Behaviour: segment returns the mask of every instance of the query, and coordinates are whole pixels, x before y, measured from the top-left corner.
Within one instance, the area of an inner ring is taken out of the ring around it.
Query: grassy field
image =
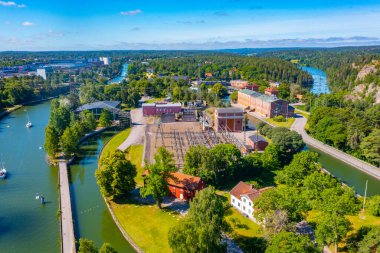
[[[135,179],[136,182],[138,186],[142,186],[143,184],[143,180],[142,176],[141,176],[144,171],[144,169],[142,166],[142,159],[144,146],[142,145],[131,145],[127,150],[126,154],[126,158],[130,161],[136,166],[137,171],[137,175]]]
[[[295,118],[288,118],[286,122],[277,122],[270,118],[266,119],[266,121],[270,123],[271,123],[276,126],[279,127],[283,127],[290,128],[294,122],[295,120]]]
[[[121,204],[117,204],[113,202],[110,202],[111,207],[119,222],[125,231],[144,252],[172,252],[168,243],[168,235],[169,229],[177,223],[181,219],[180,215],[172,211],[165,209],[160,209],[155,205],[144,205],[131,202]]]
[[[297,109],[301,110],[306,111],[306,106],[304,105],[294,105],[296,106],[292,106],[296,109]]]
[[[108,153],[117,149],[125,140],[129,135],[131,131],[131,128],[127,128],[129,129],[124,130],[117,134],[107,143],[102,152],[102,156]]]

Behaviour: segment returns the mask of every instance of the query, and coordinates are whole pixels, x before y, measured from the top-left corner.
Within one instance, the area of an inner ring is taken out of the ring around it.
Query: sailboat
[[[31,128],[32,126],[32,124],[30,120],[28,112],[27,113],[28,122],[26,124],[26,128]]]
[[[7,175],[7,172],[4,166],[2,161],[1,160],[0,175],[0,179],[5,179]]]

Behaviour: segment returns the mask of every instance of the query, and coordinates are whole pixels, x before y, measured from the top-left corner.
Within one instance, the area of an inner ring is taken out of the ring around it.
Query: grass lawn
[[[296,106],[292,106],[296,109],[297,109],[301,110],[306,111],[306,106],[304,105],[294,105]]]
[[[142,186],[143,184],[143,180],[142,176],[141,176],[144,171],[144,169],[142,166],[142,159],[144,146],[142,145],[131,145],[127,150],[126,157],[130,162],[136,166],[137,171],[137,175],[135,179],[136,182],[138,186]]]
[[[266,119],[266,121],[273,124],[278,127],[283,127],[290,128],[294,122],[295,120],[295,118],[288,118],[286,122],[277,122],[270,118]]]
[[[122,131],[117,134],[109,140],[109,141],[104,148],[101,155],[102,156],[108,153],[117,149],[125,140],[129,135],[131,131],[131,127],[127,129]]]
[[[125,231],[144,252],[172,252],[168,243],[168,233],[171,227],[172,227],[181,219],[180,215],[170,210],[164,209],[160,210],[156,205],[144,205],[131,202],[123,204],[117,204],[113,202],[110,202],[111,207],[119,222]]]

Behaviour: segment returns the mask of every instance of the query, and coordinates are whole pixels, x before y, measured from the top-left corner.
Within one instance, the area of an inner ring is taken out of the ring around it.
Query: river
[[[121,75],[108,81],[108,84],[118,84],[122,82],[128,75],[128,66],[130,65],[126,63],[122,65],[122,68]]]
[[[331,92],[327,82],[327,77],[325,72],[316,68],[303,66],[301,69],[307,72],[312,75],[313,80],[314,80],[312,89],[311,90],[312,93],[317,95],[324,94],[328,94]]]
[[[4,118],[0,122],[0,154],[9,173],[6,180],[0,180],[0,252],[4,253],[25,252],[60,252],[60,228],[57,213],[59,207],[58,186],[58,171],[56,167],[49,167],[46,162],[46,156],[43,147],[45,138],[44,133],[49,120],[50,110],[50,102],[45,102],[32,106],[24,107]],[[82,144],[81,148],[82,154],[70,168],[70,189],[72,197],[73,215],[76,238],[85,237],[94,241],[99,248],[103,242],[108,242],[119,252],[135,252],[124,238],[113,221],[100,194],[94,175],[97,164],[97,157],[104,144],[114,133],[106,132],[99,136],[91,138]],[[48,202],[43,206],[35,197],[37,193],[43,194]],[[29,129],[24,127],[27,121],[26,109],[34,126]]]

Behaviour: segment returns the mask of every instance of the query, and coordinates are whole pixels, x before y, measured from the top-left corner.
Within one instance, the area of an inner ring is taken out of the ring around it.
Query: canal
[[[116,132],[109,131],[89,139],[82,144],[80,150],[81,155],[76,160],[70,167],[70,191],[72,199],[73,213],[73,217],[74,221],[76,238],[84,237],[95,241],[96,246],[100,247],[103,242],[108,242],[119,252],[127,253],[131,252],[135,252],[128,242],[126,241],[113,220],[102,197],[94,175],[98,164],[98,157],[104,145]]]

